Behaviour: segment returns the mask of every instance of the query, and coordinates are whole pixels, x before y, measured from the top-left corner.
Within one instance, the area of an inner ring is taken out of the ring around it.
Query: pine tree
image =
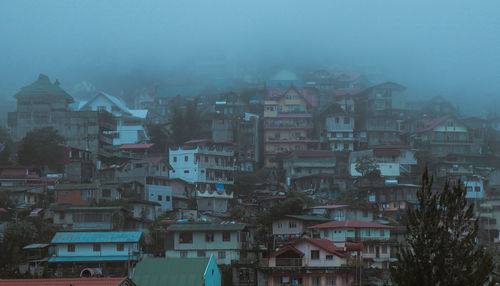
[[[489,275],[493,269],[492,258],[477,241],[478,227],[478,222],[473,215],[473,206],[467,204],[465,187],[459,183],[451,186],[446,182],[441,193],[432,192],[433,177],[429,175],[427,169],[423,172],[422,187],[417,193],[418,203],[417,208],[408,210],[407,239],[407,247],[402,249],[398,255],[398,261],[391,271],[393,282],[397,285],[484,285],[488,280]]]

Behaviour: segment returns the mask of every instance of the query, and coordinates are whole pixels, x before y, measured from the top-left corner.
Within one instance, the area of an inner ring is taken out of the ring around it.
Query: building
[[[267,285],[273,286],[278,285],[352,285],[354,282],[354,260],[350,254],[349,248],[337,247],[330,241],[326,239],[315,239],[305,238],[299,240],[288,246],[277,249],[270,254],[269,258],[261,261],[261,270],[267,274]]]
[[[144,126],[148,111],[140,109],[139,110],[129,109],[126,105],[124,101],[114,96],[112,96],[103,92],[99,92],[90,100],[82,105],[78,110],[83,111],[105,111],[111,113],[116,118],[117,124],[117,130],[108,133],[113,137],[113,145],[141,143],[147,140],[148,137]]]
[[[22,209],[35,206],[45,195],[45,188],[41,186],[15,186],[11,187],[0,187],[0,192],[7,193],[9,198],[13,203],[16,208]]]
[[[79,275],[82,270],[88,268],[100,268],[103,275],[110,275],[118,273],[122,275],[127,275],[128,270],[132,268],[142,257],[142,232],[57,232],[51,240],[51,244],[55,246],[55,254],[49,259],[49,263],[53,263],[59,269],[55,271],[61,274],[76,271]]]
[[[77,148],[64,146],[63,149],[63,156],[61,162],[64,167],[63,176],[63,180],[73,183],[89,183],[94,176],[94,172],[95,168],[92,159],[92,153],[86,150]]]
[[[396,83],[392,82],[387,82],[385,83],[379,84],[366,89],[361,92],[360,95],[363,99],[363,101],[366,105],[365,107],[367,111],[371,114],[376,116],[381,115],[389,115],[393,113],[391,112],[404,110],[406,106],[405,101],[405,93],[406,87]]]
[[[280,218],[275,219],[272,223],[272,233],[274,237],[275,241],[275,247],[282,247],[287,242],[294,239],[298,239],[309,232],[308,227],[319,223],[324,222],[330,221],[330,219],[323,217],[319,216],[297,215],[287,215]]]
[[[99,202],[99,188],[97,184],[59,184],[55,186],[54,190],[56,202],[59,204],[68,204],[76,206],[90,206],[91,204],[95,204]]]
[[[184,145],[176,149],[170,149],[169,158],[169,162],[173,169],[170,171],[170,178],[178,178],[195,185],[195,195],[197,202],[198,210],[209,210],[217,212],[227,212],[227,201],[233,198],[233,194],[227,190],[227,186],[234,184],[235,161],[233,144],[225,142],[215,142],[210,139],[204,139],[200,140],[192,140],[184,143]]]
[[[236,140],[237,153],[238,155],[237,160],[238,166],[240,171],[246,171],[251,172],[255,170],[257,164],[261,163],[262,150],[261,137],[261,127],[260,118],[258,115],[250,113],[244,113],[244,116],[240,117],[238,122]]]
[[[219,265],[223,264],[228,265],[235,261],[241,261],[248,258],[246,256],[252,245],[252,238],[245,224],[221,223],[176,223],[167,227],[166,252],[165,256],[168,258],[206,258],[214,255],[216,261]]]
[[[136,267],[133,279],[134,283],[141,286],[175,286],[179,285],[188,286],[197,286],[201,285],[210,286],[221,286],[221,274],[213,255],[208,258],[147,258],[139,262]]]
[[[281,152],[299,150],[306,150],[317,149],[319,146],[319,140],[312,139],[312,131],[313,127],[312,120],[311,108],[317,106],[317,100],[315,96],[310,95],[304,90],[299,90],[294,87],[291,87],[285,90],[268,90],[264,108],[264,154],[266,167],[276,167],[276,155]]]
[[[443,157],[449,154],[467,154],[470,152],[472,143],[468,128],[458,120],[451,116],[447,115],[445,116],[429,120],[422,121],[422,125],[413,131],[410,138],[413,146],[419,144],[428,148],[433,156]]]
[[[373,221],[374,213],[373,209],[366,207],[358,207],[346,205],[325,205],[321,206],[310,207],[310,214],[316,215],[328,218],[329,220],[342,221],[350,220],[363,221]]]
[[[337,246],[343,246],[347,243],[352,242],[359,243],[363,243],[363,258],[366,268],[373,267],[385,269],[389,268],[389,262],[393,262],[396,260],[391,257],[391,249],[397,244],[391,238],[391,230],[395,227],[372,222],[344,220],[346,221],[333,221],[308,227],[310,228],[314,237],[330,240]]]
[[[351,112],[347,112],[337,105],[335,105],[329,108],[324,112],[325,120],[324,124],[325,128],[323,132],[324,137],[324,141],[328,143],[330,150],[335,151],[346,151],[350,152],[355,150],[356,143],[355,132],[354,134],[355,126],[355,118]]]
[[[286,156],[282,159],[283,163],[283,168],[286,173],[287,184],[294,189],[301,190],[310,190],[315,191],[331,187],[333,184],[333,177],[335,173],[336,161],[335,154],[330,151],[295,151]]]
[[[90,278],[52,278],[30,279],[0,279],[0,286],[46,286],[66,286],[70,285],[75,286],[137,286],[129,278],[117,277],[94,277]]]
[[[117,206],[113,207],[100,207],[80,206],[60,205],[53,208],[52,211],[54,212],[53,221],[54,224],[65,230],[75,230],[82,231],[86,230],[99,231],[108,231],[121,229],[131,222],[124,220],[127,216],[128,212],[126,209]]]
[[[90,151],[92,154],[94,163],[100,157],[110,157],[112,153],[113,138],[108,134],[116,129],[116,124],[115,120],[111,114],[103,110],[99,111],[76,111],[75,106],[80,106],[78,103],[74,104],[74,99],[61,88],[57,79],[53,84],[46,75],[40,74],[38,80],[31,84],[22,88],[19,92],[14,95],[17,100],[17,111],[9,113],[8,118],[8,123],[11,130],[13,140],[18,141],[22,139],[27,133],[36,129],[47,127],[51,127],[58,131],[58,133],[66,139],[66,144],[72,147]]]
[[[7,166],[0,166],[0,186],[4,187],[23,186],[29,184],[37,184],[41,182],[40,176],[32,171],[32,167],[28,166],[14,165],[9,165]]]

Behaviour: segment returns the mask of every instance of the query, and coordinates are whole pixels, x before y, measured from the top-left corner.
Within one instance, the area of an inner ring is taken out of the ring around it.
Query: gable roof
[[[277,249],[270,254],[271,257],[275,257],[289,250],[290,250],[298,254],[302,257],[305,255],[304,253],[293,246],[291,245],[287,245],[287,246],[280,248]]]
[[[207,268],[209,262],[209,258],[146,258],[138,263],[136,267],[133,279],[133,282],[138,285],[145,286],[168,285],[199,286],[204,284],[204,273]]]
[[[0,286],[63,286],[67,286],[71,285],[76,286],[121,286],[119,285],[128,286],[137,285],[127,278],[115,277],[106,277],[104,278],[56,278],[34,279],[0,279]]]
[[[31,84],[24,87],[18,92],[13,96],[17,99],[20,99],[22,97],[37,97],[43,95],[50,95],[60,97],[72,102],[75,100],[58,85],[60,84],[52,83],[50,82],[49,77],[43,74],[40,74],[37,80]]]
[[[167,229],[167,231],[240,231],[246,228],[246,224],[238,223],[182,223],[177,223],[170,225]]]
[[[441,117],[432,119],[433,120],[424,121],[424,127],[422,127],[418,128],[411,133],[413,134],[422,133],[424,132],[431,131],[446,120],[451,117],[450,115],[446,115]]]
[[[304,242],[312,244],[324,250],[329,253],[333,254],[340,257],[345,257],[349,256],[349,254],[344,252],[344,251],[343,247],[338,247],[334,245],[333,241],[326,239],[318,239],[306,238],[302,238],[295,242],[293,245],[297,245]]]
[[[82,110],[86,108],[98,98],[100,97],[104,97],[105,98],[116,106],[123,112],[131,115],[131,113],[129,109],[126,105],[124,101],[114,96],[108,94],[104,92],[100,91],[90,100],[84,105],[80,108]]]
[[[394,228],[393,226],[385,225],[371,222],[359,221],[347,220],[345,221],[331,221],[326,223],[315,225],[308,228],[313,229],[334,228],[386,228],[391,229],[389,228]]]
[[[317,97],[312,94],[310,94],[304,89],[300,89],[300,90],[293,86],[292,86],[286,89],[268,89],[267,91],[266,98],[269,100],[282,97],[288,93],[289,91],[293,90],[299,94],[310,106],[314,107],[318,106]]]
[[[57,232],[54,236],[51,242],[52,244],[71,243],[99,243],[138,242],[142,236],[142,232]]]

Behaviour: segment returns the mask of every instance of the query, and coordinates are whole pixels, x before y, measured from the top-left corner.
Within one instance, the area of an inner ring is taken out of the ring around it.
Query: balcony
[[[103,134],[99,134],[99,141],[105,144],[109,145],[113,145],[113,137],[111,135]]]
[[[268,258],[264,258],[259,260],[259,266],[262,267],[302,267],[303,265],[303,259],[301,258],[278,258],[272,259]],[[274,259],[275,265],[269,265],[271,264]]]
[[[463,140],[453,139],[447,140],[433,139],[429,142],[432,144],[452,144],[457,145],[461,144],[466,145],[470,145],[472,144],[472,140],[467,139]]]

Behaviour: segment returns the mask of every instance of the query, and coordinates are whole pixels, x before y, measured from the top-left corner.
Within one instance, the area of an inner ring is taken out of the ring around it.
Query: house
[[[237,161],[240,171],[253,172],[256,168],[256,164],[260,163],[262,159],[261,157],[262,153],[261,138],[261,121],[259,115],[245,112],[243,117],[239,118],[236,133],[237,150],[238,156]]]
[[[103,92],[99,92],[79,109],[81,111],[105,111],[111,113],[117,120],[117,130],[109,133],[113,138],[113,145],[141,143],[149,138],[148,137],[144,126],[148,111],[139,109],[140,110],[129,109],[126,105],[124,101],[114,96],[112,96]]]
[[[405,101],[405,93],[406,87],[396,83],[392,82],[385,82],[371,87],[364,90],[359,95],[365,100],[366,106],[366,110],[373,115],[386,115],[390,114],[394,111],[399,111],[403,110],[406,106]]]
[[[143,200],[130,200],[127,202],[131,205],[132,211],[132,217],[137,221],[135,227],[136,230],[140,230],[144,233],[149,233],[149,227],[152,222],[156,221],[157,217],[156,207],[161,205],[159,203]]]
[[[175,286],[179,285],[188,286],[197,286],[201,285],[210,286],[221,286],[221,274],[213,255],[208,258],[147,258],[139,262],[136,267],[133,280],[138,286]]]
[[[63,157],[62,155],[61,163],[64,167],[64,180],[73,183],[86,183],[90,182],[94,175],[94,165],[92,161],[92,154],[90,151],[73,147],[68,146],[64,146],[62,149]]]
[[[343,221],[347,220],[368,221],[368,222],[373,221],[374,215],[374,210],[367,207],[358,207],[346,205],[325,205],[321,206],[310,207],[310,212],[312,215],[316,215],[328,218],[330,220]]]
[[[41,198],[45,196],[44,187],[36,186],[15,186],[13,187],[0,187],[0,191],[8,194],[10,200],[12,201],[16,208],[22,208],[31,207],[37,204],[41,199]]]
[[[58,131],[58,133],[66,139],[66,144],[72,147],[90,151],[94,162],[100,157],[108,157],[112,156],[111,146],[114,141],[108,133],[116,129],[116,124],[115,120],[111,114],[103,110],[99,111],[79,111],[80,104],[74,103],[74,99],[60,87],[59,80],[52,83],[46,75],[40,74],[37,80],[31,84],[22,88],[19,92],[14,95],[17,100],[17,111],[9,113],[8,118],[8,124],[12,131],[12,136],[14,141],[19,141],[29,132],[33,130],[45,127],[52,127]]]
[[[198,210],[207,210],[217,212],[226,212],[228,200],[233,198],[232,192],[228,191],[226,186],[234,184],[235,162],[234,151],[232,143],[222,142],[215,142],[209,139],[186,141],[183,146],[176,149],[170,149],[169,158],[169,162],[173,169],[170,171],[170,178],[178,178],[195,185],[195,195],[197,202]]]
[[[100,268],[104,276],[118,274],[127,275],[128,270],[132,268],[142,257],[142,232],[57,232],[51,240],[51,244],[55,246],[55,254],[49,259],[49,263],[53,263],[58,269],[55,271],[62,274],[73,271],[79,273],[86,268]]]
[[[267,285],[273,286],[278,285],[351,285],[354,283],[354,267],[356,258],[350,256],[350,248],[339,247],[335,246],[332,242],[326,239],[319,239],[303,238],[290,245],[277,249],[270,254],[269,258],[261,260],[262,271],[267,274]]]
[[[354,132],[355,122],[354,115],[350,112],[345,112],[339,105],[335,104],[326,108],[322,113],[325,118],[323,134],[325,143],[327,142],[331,151],[354,151],[356,145],[356,140]]]
[[[485,245],[495,245],[498,247],[500,244],[500,199],[497,197],[495,197],[479,203],[479,207],[476,214],[480,219],[480,238]]]
[[[134,286],[138,285],[128,278],[118,277],[94,277],[92,278],[52,278],[30,279],[0,279],[0,286],[40,286],[44,285],[57,286],[66,286],[70,285],[75,286]]]
[[[272,233],[276,240],[284,241],[288,241],[293,238],[297,239],[308,232],[308,227],[322,222],[330,221],[330,219],[323,217],[318,216],[298,215],[287,215],[280,218],[275,219],[272,223]],[[280,243],[277,243],[277,246],[280,246]]]
[[[417,199],[417,192],[421,187],[420,185],[400,183],[396,180],[386,180],[381,184],[372,184],[360,187],[360,194],[363,200],[369,205],[378,206],[380,212],[384,212],[384,215],[388,215],[392,212],[397,212],[406,211],[406,209],[411,207],[418,202]]]
[[[276,167],[276,156],[279,152],[298,150],[306,150],[317,149],[319,144],[319,140],[312,140],[312,131],[313,127],[311,109],[317,106],[317,98],[309,94],[304,90],[299,90],[294,87],[282,90],[278,90],[272,89],[268,90],[264,107],[264,154],[266,167]]]
[[[59,184],[55,186],[54,190],[56,202],[59,204],[68,204],[76,206],[89,206],[99,202],[99,188],[97,184]]]
[[[156,152],[156,148],[154,143],[138,143],[134,144],[123,144],[119,146],[120,154],[121,156],[125,157],[138,159],[150,156],[151,155]]]
[[[449,154],[468,154],[471,150],[472,141],[467,126],[452,116],[447,115],[441,117],[422,121],[422,125],[413,131],[410,136],[413,147],[416,144],[423,144],[428,147],[433,156],[443,157]]]
[[[343,111],[347,113],[353,113],[356,109],[356,101],[357,95],[363,90],[359,89],[355,89],[347,88],[345,89],[338,89],[333,91],[333,103],[334,103],[338,104]]]
[[[84,230],[99,230],[106,231],[117,230],[125,227],[130,222],[125,220],[129,215],[128,210],[118,206],[112,207],[97,207],[81,206],[59,205],[51,209],[54,213],[53,219],[53,223],[62,229],[83,231]]]
[[[330,187],[333,183],[333,175],[335,174],[336,160],[334,152],[319,150],[301,151],[294,151],[282,159],[283,163],[283,168],[286,173],[287,184],[293,188],[301,191],[310,189],[314,190],[318,190]]]
[[[485,189],[485,183],[482,177],[477,175],[475,175],[464,178],[463,183],[466,189],[466,198],[469,199],[482,199],[486,198]]]
[[[32,168],[30,166],[12,165],[8,165],[6,166],[0,166],[0,186],[6,187],[19,186],[23,186],[27,184],[34,184],[39,183],[41,179],[39,175],[31,171]]]
[[[309,227],[314,237],[331,240],[337,246],[343,246],[349,242],[363,243],[363,259],[365,263],[365,267],[372,267],[388,269],[389,263],[396,261],[391,256],[391,249],[397,245],[391,238],[391,230],[395,227],[372,222],[344,220],[346,221],[333,221],[316,225]]]
[[[54,250],[49,244],[44,244],[37,243],[33,244],[27,245],[23,247],[23,251],[25,255],[25,263],[19,265],[19,272],[22,274],[29,272],[32,275],[42,275],[48,261],[49,257],[53,254]]]
[[[385,161],[378,162],[376,158],[374,158],[374,154],[373,150],[368,149],[368,150],[357,151],[349,153],[349,169],[351,177],[361,177],[363,174],[356,170],[357,166],[363,162],[367,160],[374,163],[372,164],[379,170],[382,177],[386,177],[395,178],[401,176],[401,168],[399,162],[383,162]]]
[[[247,251],[251,249],[252,238],[245,224],[221,223],[174,223],[167,227],[166,252],[165,256],[168,258],[205,258],[213,255],[219,265],[224,264],[228,265],[235,261],[240,261],[247,258]]]

